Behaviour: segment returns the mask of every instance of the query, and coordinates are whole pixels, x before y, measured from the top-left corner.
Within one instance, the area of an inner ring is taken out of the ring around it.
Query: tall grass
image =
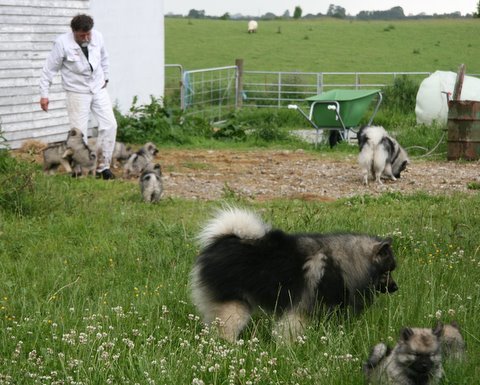
[[[38,169],[33,169],[33,189],[27,188],[18,197],[17,207],[25,207],[29,210],[16,210],[4,200],[0,202],[0,383],[5,384],[281,384],[362,384],[361,366],[373,344],[381,340],[393,343],[401,326],[432,326],[438,321],[458,320],[467,341],[469,360],[459,365],[446,364],[445,384],[473,384],[479,376],[480,330],[478,325],[480,292],[480,244],[478,239],[480,196],[431,197],[427,195],[406,196],[386,194],[378,198],[360,196],[329,203],[279,200],[261,203],[240,202],[226,192],[225,201],[258,210],[274,226],[293,232],[353,231],[394,237],[393,247],[399,261],[395,276],[400,288],[396,294],[380,296],[373,306],[360,315],[314,320],[303,335],[292,345],[277,344],[271,337],[272,318],[258,313],[236,344],[225,343],[203,325],[189,298],[188,275],[198,250],[195,238],[202,224],[221,203],[167,199],[156,205],[145,205],[141,200],[137,185],[117,180],[110,183],[89,178],[76,180],[66,176],[44,177]],[[19,187],[8,177],[0,187],[0,192]],[[14,173],[17,169],[10,167],[5,173]]]

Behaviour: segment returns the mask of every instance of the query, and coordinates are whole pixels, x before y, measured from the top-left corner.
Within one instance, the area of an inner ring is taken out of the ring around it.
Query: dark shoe
[[[105,169],[100,173],[102,177],[103,180],[108,180],[113,179],[115,178],[114,174],[109,170],[111,169]]]

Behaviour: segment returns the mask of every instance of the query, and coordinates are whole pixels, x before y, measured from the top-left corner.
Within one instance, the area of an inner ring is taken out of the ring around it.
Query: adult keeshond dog
[[[434,329],[426,328],[414,328],[406,327],[401,330],[398,342],[392,350],[385,343],[379,343],[373,348],[368,360],[364,366],[364,370],[368,383],[381,385],[385,384],[398,385],[428,385],[437,384],[443,376],[442,357],[442,334],[443,324],[438,324]]]
[[[400,177],[400,173],[405,170],[410,161],[406,152],[395,139],[390,136],[382,126],[365,126],[360,129],[357,135],[360,151],[358,159],[360,166],[363,170],[363,181],[367,186],[370,175],[377,183],[381,184],[381,178],[389,178],[393,181]]]
[[[376,292],[396,292],[397,286],[391,275],[396,266],[395,257],[391,247],[392,240],[363,234],[340,233],[336,234],[288,234],[280,230],[273,230],[252,212],[236,208],[228,208],[220,211],[204,228],[199,237],[202,248],[191,273],[192,299],[207,324],[217,323],[220,336],[234,342],[248,322],[254,310],[258,308],[280,317],[273,333],[287,340],[293,339],[303,331],[306,316],[310,316],[320,309],[333,310],[350,306],[357,313],[373,301]]]

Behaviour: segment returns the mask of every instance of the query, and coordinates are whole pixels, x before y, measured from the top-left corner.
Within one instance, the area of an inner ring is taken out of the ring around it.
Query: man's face
[[[77,43],[84,47],[88,45],[91,39],[91,30],[87,32],[81,31],[73,31],[74,38]]]

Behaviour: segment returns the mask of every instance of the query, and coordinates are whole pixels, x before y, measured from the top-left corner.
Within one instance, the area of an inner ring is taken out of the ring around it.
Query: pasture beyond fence
[[[432,72],[294,72],[254,71],[244,70],[242,60],[237,60],[236,65],[204,69],[185,71],[181,65],[166,65],[166,82],[165,95],[170,103],[177,104],[187,115],[198,115],[213,121],[221,120],[229,113],[238,108],[284,108],[293,103],[299,104],[304,103],[307,98],[335,88],[364,89],[373,88],[382,88],[393,84],[397,77],[405,76],[418,84]]]

